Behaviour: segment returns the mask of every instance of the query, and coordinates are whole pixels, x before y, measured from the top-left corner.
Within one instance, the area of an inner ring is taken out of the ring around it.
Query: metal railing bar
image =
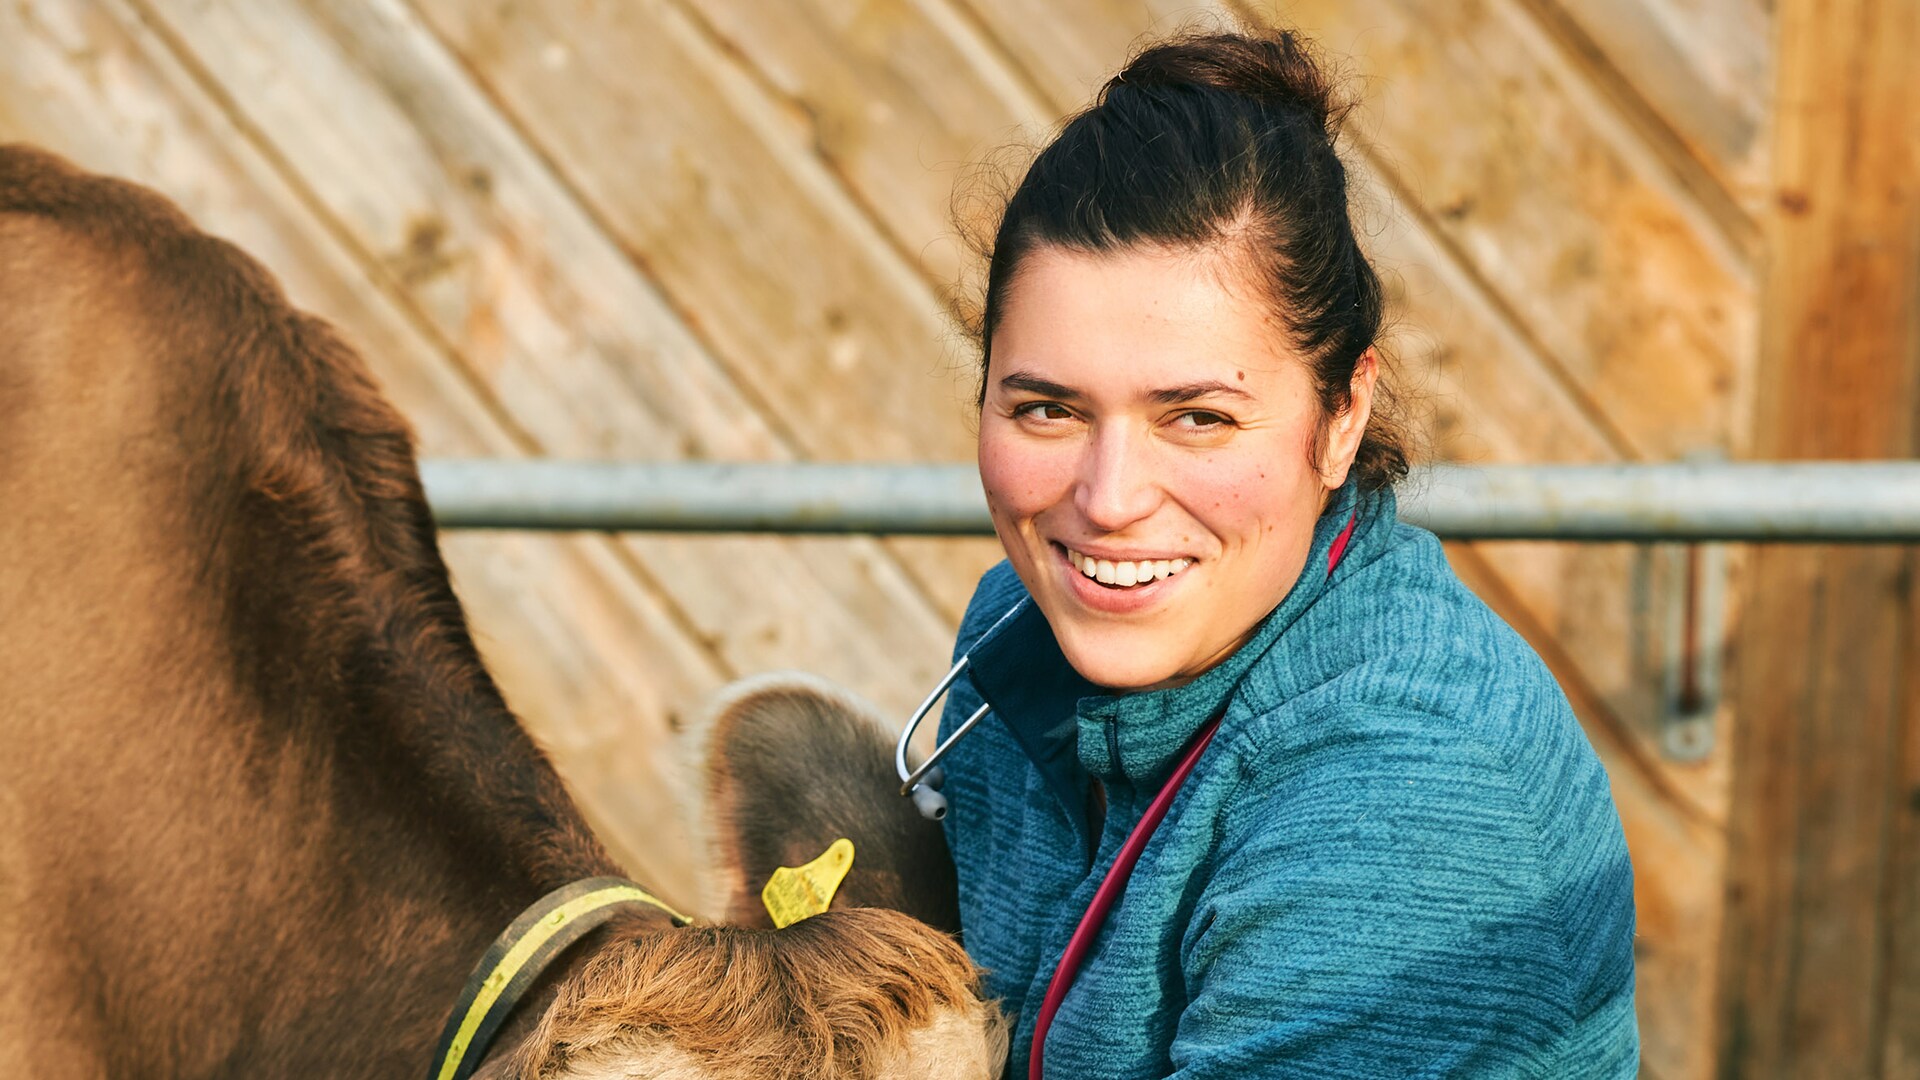
[[[1432,466],[1418,469],[1398,489],[1401,518],[1449,538],[1562,541],[1920,542],[1920,462],[1696,463],[1613,465]],[[541,460],[431,460],[421,465],[429,499],[441,527],[534,530],[985,535],[993,531],[972,465],[624,463]]]

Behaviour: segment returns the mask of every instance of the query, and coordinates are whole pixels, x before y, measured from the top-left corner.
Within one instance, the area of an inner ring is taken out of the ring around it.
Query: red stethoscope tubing
[[[1128,836],[1071,937],[1051,980],[1036,1020],[1028,1067],[1029,1080],[1043,1080],[1044,1040],[1053,1019],[1117,899],[1121,895],[1139,857],[1218,728],[1219,719],[1217,715],[1195,734],[1177,767]],[[1357,523],[1357,512],[1336,538],[1329,551],[1327,571],[1329,578],[1339,563]]]
[[[1128,836],[1078,924],[1056,968],[1037,1018],[1029,1063],[1029,1080],[1041,1080],[1045,1037],[1053,1019],[1109,913],[1122,892],[1141,853],[1166,814],[1177,793],[1217,730],[1218,716],[1197,732],[1177,767]]]

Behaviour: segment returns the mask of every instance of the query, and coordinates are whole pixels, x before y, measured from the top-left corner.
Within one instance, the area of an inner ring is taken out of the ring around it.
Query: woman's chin
[[[1191,677],[1183,675],[1179,661],[1160,650],[1145,648],[1138,644],[1096,640],[1062,644],[1062,651],[1075,671],[1090,682],[1113,692],[1131,692],[1161,688],[1185,682]]]

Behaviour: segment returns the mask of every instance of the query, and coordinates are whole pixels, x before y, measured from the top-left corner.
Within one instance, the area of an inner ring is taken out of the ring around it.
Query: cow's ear
[[[748,679],[724,690],[687,737],[700,802],[691,815],[702,825],[709,857],[708,909],[734,925],[773,926],[762,892],[777,869],[814,865],[836,871],[845,848],[851,846],[852,863],[833,895],[832,907],[877,906],[900,910],[945,929],[958,928],[954,875],[939,825],[923,819],[908,800],[900,796],[892,762],[893,734],[874,708],[850,692],[808,675],[779,674]]]

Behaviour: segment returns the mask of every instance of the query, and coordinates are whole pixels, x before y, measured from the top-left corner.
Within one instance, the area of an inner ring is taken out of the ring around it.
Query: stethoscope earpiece
[[[938,789],[941,778],[935,775],[920,783],[914,785],[910,791],[910,797],[923,817],[932,821],[939,821],[945,817],[948,805],[946,797]]]

